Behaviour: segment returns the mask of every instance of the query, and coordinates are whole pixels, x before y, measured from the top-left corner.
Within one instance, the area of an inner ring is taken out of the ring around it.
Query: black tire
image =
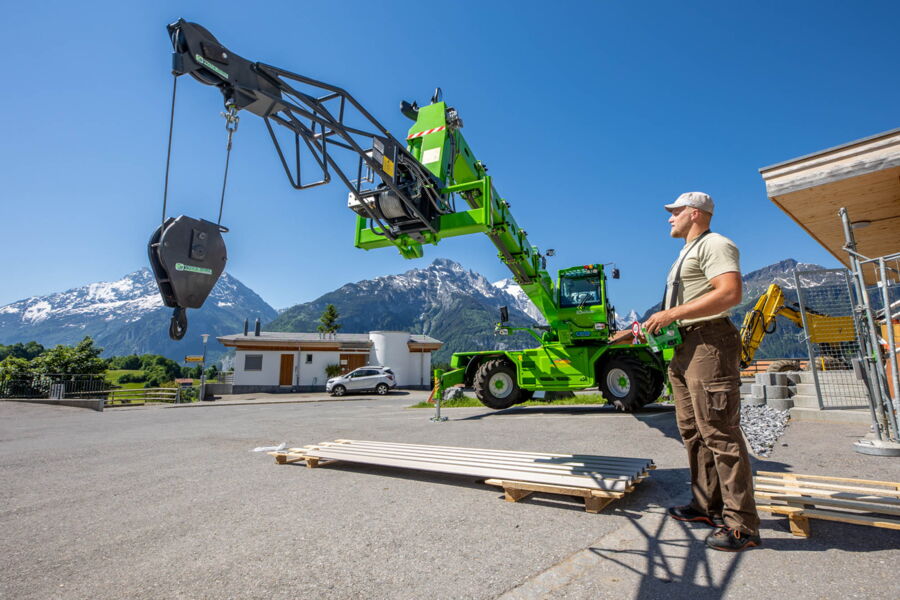
[[[504,359],[492,359],[481,364],[475,374],[473,385],[475,393],[480,402],[490,408],[497,410],[508,408],[528,398],[523,398],[524,392],[517,384],[515,367]]]
[[[332,389],[331,395],[341,397],[339,396],[344,396],[346,392],[346,388],[342,385],[335,385]]]
[[[645,364],[634,356],[628,355],[621,355],[612,358],[603,363],[598,372],[599,388],[605,399],[619,410],[630,412],[640,409],[646,404],[654,402],[659,396],[655,394],[653,367]]]
[[[846,361],[841,358],[833,356],[820,356],[815,358],[815,366],[818,371],[841,370],[848,370],[853,367]],[[806,370],[812,370],[811,364]]]
[[[799,360],[779,360],[771,363],[766,370],[768,372],[773,372],[777,373],[781,372],[802,371]]]
[[[380,383],[375,387],[375,392],[379,395],[385,395],[388,393],[389,389],[388,385],[384,383]]]

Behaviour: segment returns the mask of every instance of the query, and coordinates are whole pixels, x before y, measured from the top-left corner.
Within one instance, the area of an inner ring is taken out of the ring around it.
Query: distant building
[[[327,378],[324,367],[331,364],[341,364],[343,374],[364,365],[378,365],[391,368],[396,375],[398,387],[420,389],[430,388],[431,364],[431,353],[442,347],[442,342],[425,335],[412,335],[408,332],[392,331],[375,331],[359,334],[341,333],[335,334],[262,332],[256,335],[251,330],[248,334],[237,334],[218,337],[218,342],[235,349],[233,393],[308,391],[323,391]]]

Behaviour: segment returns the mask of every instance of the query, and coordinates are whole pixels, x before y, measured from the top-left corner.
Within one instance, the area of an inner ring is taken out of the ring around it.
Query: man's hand
[[[655,335],[660,330],[676,320],[676,316],[672,314],[674,312],[670,309],[657,312],[649,317],[649,319],[643,323],[643,328],[651,334]]]

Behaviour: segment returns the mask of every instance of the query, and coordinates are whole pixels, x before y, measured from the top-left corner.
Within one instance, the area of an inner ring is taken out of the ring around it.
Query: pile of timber
[[[598,512],[610,502],[629,492],[656,467],[652,460],[591,455],[518,452],[514,451],[354,440],[337,440],[270,453],[280,465],[304,461],[308,467],[322,466],[338,461],[387,467],[394,467],[467,476],[484,479],[484,483],[503,487],[506,501],[515,502],[535,492],[569,495],[583,498],[587,512]]]
[[[900,530],[900,483],[835,477],[761,471],[753,478],[758,510],[787,516],[791,531],[795,535],[805,537],[810,535],[810,518]]]

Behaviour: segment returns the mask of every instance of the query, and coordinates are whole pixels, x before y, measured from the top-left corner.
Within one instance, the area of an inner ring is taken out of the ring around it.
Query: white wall
[[[273,351],[253,351],[237,350],[236,353],[234,369],[234,385],[278,385],[280,372],[280,356],[283,352]],[[258,371],[244,371],[246,354],[255,355],[260,354],[263,356],[262,363],[262,370]]]
[[[410,352],[408,355],[408,365],[407,372],[410,379],[403,381],[398,381],[398,385],[402,385],[429,386],[431,381],[430,379],[431,371],[431,352]]]
[[[431,353],[409,352],[407,344],[409,334],[402,335],[397,332],[373,332],[373,334],[389,333],[390,335],[372,335],[373,346],[364,364],[385,366],[394,370],[398,386],[430,385],[431,361]],[[275,386],[279,385],[281,355],[290,351],[269,351],[237,350],[235,354],[234,367],[234,385],[246,385]],[[294,364],[293,385],[304,386],[324,386],[327,379],[325,368],[328,364],[340,364],[340,352],[332,351],[303,351],[294,352]],[[244,371],[246,354],[263,356],[261,371]],[[306,358],[308,354],[312,354],[312,363],[306,364]]]
[[[309,386],[313,385],[324,386],[327,379],[325,372],[325,367],[330,364],[339,364],[340,352],[335,352],[311,351],[305,350],[299,352],[299,358],[296,364],[299,365],[299,380],[295,385],[305,386]],[[309,353],[313,356],[312,363],[306,364],[306,357]]]

